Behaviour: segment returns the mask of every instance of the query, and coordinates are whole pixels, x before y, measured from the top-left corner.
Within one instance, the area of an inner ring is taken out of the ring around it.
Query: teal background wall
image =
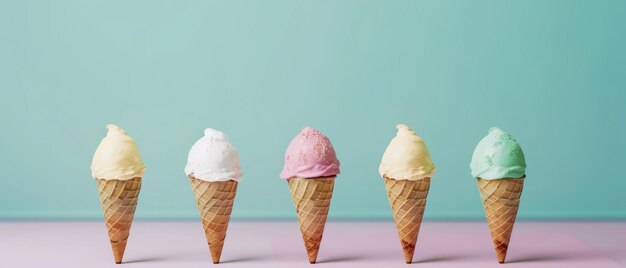
[[[90,178],[91,155],[106,132],[105,124],[116,123],[136,139],[147,167],[137,213],[138,218],[198,218],[190,185],[183,172],[188,150],[207,126],[225,131],[239,151],[245,176],[239,188],[233,214],[235,218],[295,218],[287,184],[278,178],[287,144],[305,124],[315,127],[330,136],[342,164],[331,207],[331,218],[391,218],[382,180],[376,172],[380,158],[398,123],[406,123],[425,139],[437,168],[428,200],[427,219],[483,218],[479,194],[468,168],[473,148],[493,125],[511,132],[522,145],[528,162],[527,179],[519,216],[526,219],[583,218],[626,218],[624,168],[626,144],[626,1],[155,1],[62,1],[0,1],[0,172],[0,218],[102,218],[95,182]]]

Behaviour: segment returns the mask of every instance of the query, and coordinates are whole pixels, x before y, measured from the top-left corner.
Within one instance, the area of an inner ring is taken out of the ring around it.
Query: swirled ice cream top
[[[112,180],[129,180],[136,177],[143,177],[145,171],[145,167],[143,163],[138,149],[133,139],[121,128],[110,123],[107,127],[108,131],[106,136],[102,140],[97,149],[93,157],[91,168],[93,178]]]
[[[240,158],[235,148],[233,147],[228,138],[223,132],[209,128],[204,130],[204,136],[195,143],[190,150],[188,156],[188,160],[184,170],[186,174],[200,180],[209,181],[226,181],[230,180],[239,181],[244,177],[240,167]]]
[[[384,177],[399,180],[417,180],[433,176],[436,168],[432,162],[429,152],[422,138],[416,135],[416,133],[407,126],[402,124],[396,125],[397,131],[396,136],[392,139],[384,153],[379,168],[379,174]]]

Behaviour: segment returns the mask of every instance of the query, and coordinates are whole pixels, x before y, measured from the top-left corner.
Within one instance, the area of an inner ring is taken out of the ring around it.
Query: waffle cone
[[[208,245],[210,250],[213,263],[219,263],[226,235],[228,225],[237,188],[238,183],[232,180],[212,182],[200,180],[190,177],[192,187],[199,211]]]
[[[122,261],[135,211],[141,186],[141,178],[137,177],[130,180],[115,180],[97,179],[97,185],[99,192],[99,197],[103,209],[105,221],[114,257],[116,263],[120,264]]]
[[[507,179],[485,180],[478,178],[477,182],[487,219],[488,224],[499,263],[504,263],[506,256],[510,240],[519,205],[521,193],[523,189],[524,177],[519,179]]]
[[[307,252],[308,258],[310,263],[315,263],[316,261],[327,217],[333,190],[335,177],[305,178],[299,178],[295,177],[288,180],[289,187],[296,210],[303,239]]]
[[[426,204],[426,199],[429,191],[430,181],[429,177],[417,180],[398,180],[385,177],[385,185],[390,205],[393,213],[394,219],[402,247],[406,263],[411,263],[413,258],[416,243]]]

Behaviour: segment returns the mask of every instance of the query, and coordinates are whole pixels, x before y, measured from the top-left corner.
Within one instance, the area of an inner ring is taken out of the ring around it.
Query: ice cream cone
[[[135,211],[141,186],[141,178],[137,177],[129,180],[117,180],[97,179],[97,184],[99,192],[99,196],[104,213],[105,221],[109,236],[116,264],[120,264],[122,261]]]
[[[190,180],[199,211],[200,215],[211,254],[212,260],[215,264],[219,263],[226,235],[227,229],[238,184],[237,181],[232,180],[226,181],[207,181],[196,179],[190,175]]]
[[[298,215],[298,219],[309,261],[312,264],[316,262],[317,257],[328,213],[333,190],[335,176],[331,177],[307,178],[295,178],[287,179],[296,211]]]
[[[417,180],[398,180],[385,177],[385,183],[387,194],[393,213],[398,233],[401,243],[406,263],[408,264],[412,262],[416,243],[426,204],[426,199],[429,191],[430,181],[430,177]]]
[[[499,263],[504,263],[506,256],[511,235],[519,206],[520,198],[523,189],[524,177],[517,179],[505,179],[485,180],[478,178],[477,182],[494,245]]]

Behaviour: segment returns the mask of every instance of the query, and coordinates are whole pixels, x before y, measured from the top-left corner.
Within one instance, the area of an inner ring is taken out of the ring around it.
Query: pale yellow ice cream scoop
[[[133,139],[127,135],[125,131],[116,125],[111,124],[107,125],[108,132],[99,145],[93,157],[91,169],[93,178],[112,180],[129,180],[138,177],[143,177],[145,169],[138,149]]]
[[[419,180],[428,177],[432,177],[435,171],[435,167],[432,162],[427,148],[422,138],[416,135],[416,133],[407,126],[402,124],[396,125],[397,131],[397,136],[392,139],[383,155],[379,169],[380,176],[398,180]]]

